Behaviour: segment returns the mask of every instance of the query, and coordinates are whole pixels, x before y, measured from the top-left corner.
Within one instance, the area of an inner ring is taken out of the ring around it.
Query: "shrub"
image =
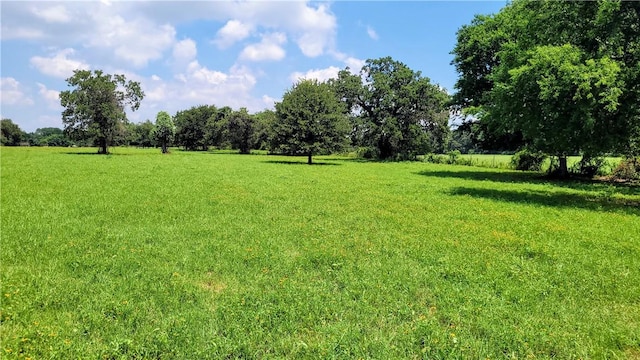
[[[452,150],[447,153],[448,157],[449,157],[448,162],[450,164],[456,164],[457,161],[461,154],[462,153],[458,150]]]
[[[541,152],[534,152],[524,149],[514,154],[511,160],[511,166],[517,170],[532,171],[540,171],[543,163],[548,156]]]
[[[445,155],[434,154],[432,153],[424,156],[423,161],[425,162],[437,164],[443,164],[447,163],[448,159]]]
[[[606,175],[604,172],[605,165],[607,165],[606,160],[602,157],[597,157],[583,156],[580,162],[573,165],[571,169],[571,172],[578,175],[587,177],[591,178],[597,175]]]
[[[612,177],[615,180],[640,180],[640,158],[627,158],[620,162],[620,163],[613,172]]]

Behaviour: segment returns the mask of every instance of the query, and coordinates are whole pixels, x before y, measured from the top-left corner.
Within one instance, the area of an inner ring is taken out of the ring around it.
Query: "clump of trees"
[[[444,152],[449,134],[449,111],[447,106],[449,98],[446,92],[437,85],[431,83],[429,79],[414,71],[404,64],[389,57],[367,60],[358,75],[351,74],[347,69],[340,71],[338,79],[332,82],[337,94],[345,104],[352,123],[351,141],[354,146],[365,148],[367,154],[378,159],[409,160],[415,159],[417,155],[432,152]]]
[[[457,91],[453,99],[456,106],[477,119],[470,129],[478,142],[490,142],[491,138],[521,139],[519,146],[553,155],[559,159],[557,173],[561,176],[567,176],[567,155],[582,154],[589,159],[608,153],[624,154],[632,158],[640,155],[639,137],[640,131],[640,29],[640,4],[633,2],[604,1],[592,2],[524,1],[515,0],[493,16],[479,16],[458,31],[453,63],[461,76],[456,84]]]

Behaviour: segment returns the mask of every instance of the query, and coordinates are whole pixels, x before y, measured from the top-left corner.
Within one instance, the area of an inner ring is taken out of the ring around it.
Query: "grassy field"
[[[163,157],[159,150],[113,149],[113,156],[94,155],[96,149],[1,148],[0,357],[4,359],[137,358],[169,359],[302,358],[420,358],[483,359],[487,358],[640,359],[640,187],[599,183],[549,182],[535,174],[493,169],[419,163],[381,163],[326,157],[309,167],[305,158],[185,152],[177,150]]]

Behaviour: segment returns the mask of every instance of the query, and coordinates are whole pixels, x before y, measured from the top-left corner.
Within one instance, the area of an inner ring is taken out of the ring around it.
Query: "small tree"
[[[87,70],[75,70],[74,75],[66,80],[73,90],[67,90],[60,93],[61,104],[65,109],[62,114],[62,120],[65,125],[65,132],[76,138],[86,139],[88,137],[94,137],[99,147],[99,153],[108,154],[108,147],[126,122],[125,106],[129,105],[132,111],[137,110],[144,95],[138,82],[127,81],[124,75],[115,75],[105,74],[100,70],[91,71]]]
[[[273,125],[272,150],[292,155],[306,155],[308,159],[308,164],[312,164],[312,156],[319,153],[336,151],[342,149],[346,142],[349,127],[343,106],[330,85],[326,83],[320,83],[316,80],[302,80],[285,93],[281,102],[276,104],[276,113],[278,120]]]
[[[168,145],[172,140],[175,134],[176,129],[172,119],[168,113],[164,111],[160,111],[157,115],[154,130],[154,136],[156,140],[160,143],[163,155],[164,154],[168,153]]]

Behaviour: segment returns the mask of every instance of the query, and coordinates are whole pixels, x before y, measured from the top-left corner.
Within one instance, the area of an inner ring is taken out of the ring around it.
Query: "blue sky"
[[[201,104],[249,108],[250,113],[270,108],[298,78],[328,79],[347,66],[357,72],[366,59],[389,56],[406,64],[452,92],[457,77],[450,52],[455,45],[457,28],[471,21],[474,15],[495,13],[505,5],[506,1],[444,1],[374,2],[352,1],[315,2],[293,1],[220,1],[214,2],[130,1],[124,2],[103,0],[93,2],[1,1],[1,116],[12,120],[29,132],[42,127],[62,127],[58,94],[68,88],[65,81],[78,68],[125,74],[128,79],[140,82],[146,94],[139,111],[127,113],[131,121],[155,120],[157,112],[164,110],[171,114]]]

